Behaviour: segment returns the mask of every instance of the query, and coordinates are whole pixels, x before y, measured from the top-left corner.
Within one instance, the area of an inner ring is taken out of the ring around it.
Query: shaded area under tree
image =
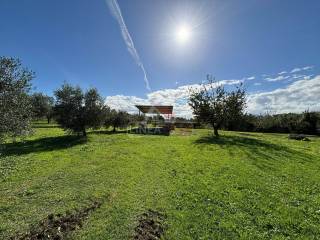
[[[279,165],[285,161],[291,161],[291,159],[298,159],[298,163],[304,163],[308,162],[311,158],[309,154],[304,152],[300,152],[297,150],[293,150],[285,146],[259,139],[251,137],[231,136],[223,136],[217,137],[210,135],[204,136],[194,141],[194,143],[200,146],[204,146],[217,145],[224,149],[228,150],[229,155],[234,157],[237,153],[237,149],[243,151],[247,157],[247,160],[260,169],[264,171],[268,170],[272,170],[274,171],[279,170]]]
[[[73,146],[86,143],[87,139],[86,138],[73,135],[64,135],[66,136],[48,137],[42,138],[34,140],[27,140],[23,142],[11,143],[2,144],[1,148],[3,153],[5,156],[16,155],[21,155],[30,153],[50,151],[57,150],[65,149]]]

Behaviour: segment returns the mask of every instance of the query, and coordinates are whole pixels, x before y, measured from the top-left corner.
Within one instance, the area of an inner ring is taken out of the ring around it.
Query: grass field
[[[91,213],[81,227],[67,235],[71,239],[129,239],[133,237],[140,215],[150,209],[165,215],[163,239],[320,239],[320,138],[311,138],[310,142],[288,140],[287,135],[275,134],[221,132],[222,136],[218,139],[211,137],[209,130],[197,130],[190,132],[178,131],[170,136],[159,136],[101,132],[90,132],[87,140],[65,135],[63,131],[54,125],[36,124],[36,134],[23,143],[7,143],[0,160],[0,239],[6,239],[28,230],[52,213],[62,213],[86,206],[93,200],[100,200],[102,205]]]

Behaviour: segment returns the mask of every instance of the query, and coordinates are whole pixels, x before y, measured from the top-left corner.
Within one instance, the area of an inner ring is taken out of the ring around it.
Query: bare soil
[[[101,206],[102,203],[98,201],[94,201],[88,206],[84,208],[80,209],[76,209],[72,212],[68,211],[64,214],[49,214],[46,219],[43,220],[36,225],[32,226],[28,232],[24,234],[18,234],[10,239],[15,240],[37,240],[41,239],[46,240],[59,240],[64,239],[73,231],[82,227],[83,222],[88,218],[90,213]]]
[[[139,240],[153,240],[160,239],[163,234],[165,229],[164,225],[165,215],[162,214],[156,211],[150,210],[148,210],[148,211],[142,214],[139,218],[139,223],[137,227],[135,228],[135,232],[134,239]]]

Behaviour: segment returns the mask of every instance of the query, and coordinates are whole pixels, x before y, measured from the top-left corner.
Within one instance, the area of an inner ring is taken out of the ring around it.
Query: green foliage
[[[130,119],[129,126],[132,127],[138,126],[140,122],[145,120],[145,116],[144,115],[134,114],[130,114],[129,117]]]
[[[116,128],[124,128],[128,127],[129,124],[132,119],[128,113],[124,111],[117,111],[113,109],[107,114],[107,116],[105,122],[105,127],[107,128],[112,127],[114,133],[116,130]]]
[[[84,107],[85,107],[84,111],[86,126],[95,129],[101,128],[104,123],[108,113],[110,112],[109,108],[104,104],[104,100],[103,99],[99,94],[97,89],[93,88],[91,88],[85,93],[84,98]]]
[[[266,132],[291,133],[319,134],[318,130],[320,122],[320,113],[314,112],[305,111],[304,113],[299,114],[295,113],[279,114],[271,115],[269,114],[256,116],[254,115],[246,115],[243,119],[243,121],[238,124],[238,128],[234,129],[237,130],[249,131]],[[231,129],[225,128],[231,130]]]
[[[30,133],[30,129],[31,113],[32,113],[30,99],[28,95],[31,87],[31,81],[34,77],[34,73],[25,68],[23,68],[19,59],[0,57],[0,141],[6,136],[15,138],[19,136],[24,136]]]
[[[49,124],[52,117],[53,117],[53,113],[54,99],[42,93],[33,93],[31,97],[32,106],[33,116],[36,119],[47,118],[48,122]]]
[[[235,90],[229,92],[225,90],[223,86],[210,80],[209,79],[207,84],[202,84],[201,89],[191,89],[190,92],[189,103],[197,120],[201,122],[211,124],[214,129],[214,134],[218,137],[218,131],[221,127],[226,126],[234,127],[239,120],[243,115],[246,103],[246,98],[245,91],[242,87],[242,85],[238,86]]]
[[[319,113],[306,111],[305,113],[304,111],[302,122],[306,124],[305,125],[301,132],[304,131],[307,133],[314,134],[318,133],[317,132],[317,127],[319,122],[320,125],[320,115]]]
[[[70,85],[65,83],[61,88],[55,91],[56,100],[56,104],[54,108],[55,117],[57,122],[66,130],[71,131],[75,133],[81,133],[86,137],[86,129],[91,128],[95,129],[101,127],[107,115],[108,109],[104,104],[102,97],[98,93],[97,89],[93,88],[90,89],[84,94],[80,87],[74,87]]]

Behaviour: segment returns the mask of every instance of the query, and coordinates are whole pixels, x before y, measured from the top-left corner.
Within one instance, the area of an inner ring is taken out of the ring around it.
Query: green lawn
[[[288,140],[287,135],[251,133],[221,132],[222,136],[218,139],[211,137],[209,130],[196,130],[190,133],[178,131],[170,136],[139,135],[122,133],[94,132],[90,133],[87,140],[65,135],[61,129],[53,125],[36,124],[36,133],[24,143],[7,143],[5,152],[0,158],[0,239],[6,239],[29,230],[31,226],[38,223],[52,213],[62,213],[86,206],[93,200],[97,199],[102,202],[101,207],[92,212],[80,228],[68,235],[72,239],[132,239],[140,215],[150,209],[165,214],[165,231],[163,239],[319,239],[320,233],[320,138],[311,138],[310,142]]]

